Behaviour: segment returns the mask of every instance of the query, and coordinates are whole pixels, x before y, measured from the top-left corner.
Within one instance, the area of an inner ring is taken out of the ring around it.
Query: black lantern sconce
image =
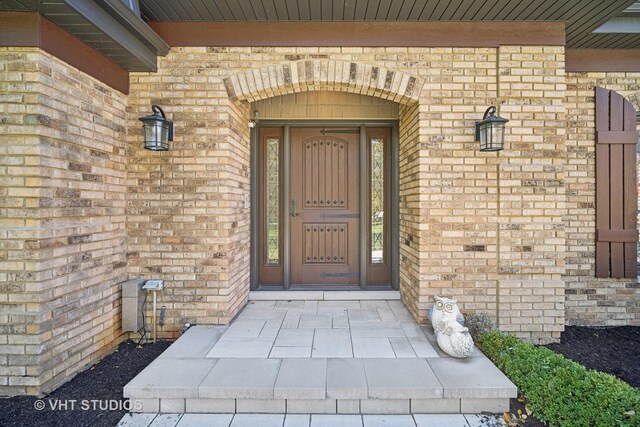
[[[151,115],[140,117],[139,120],[143,123],[144,143],[144,148],[149,150],[158,151],[165,151],[169,150],[169,141],[173,141],[173,122],[167,120],[163,110],[158,105],[152,105],[153,114]]]
[[[482,121],[476,123],[476,141],[479,141],[480,145],[480,151],[486,152],[499,151],[504,150],[504,133],[505,125],[509,120],[503,118],[495,115],[496,111],[496,107],[492,106],[485,111]]]

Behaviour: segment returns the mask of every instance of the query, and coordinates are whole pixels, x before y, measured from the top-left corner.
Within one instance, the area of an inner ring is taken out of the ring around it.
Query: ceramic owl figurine
[[[436,303],[431,307],[430,311],[430,315],[432,326],[435,329],[442,319],[442,316],[446,314],[453,318],[455,320],[462,325],[464,325],[464,317],[458,308],[456,299],[450,299],[445,297],[441,297],[435,296]]]
[[[453,321],[448,322],[442,321],[437,328],[436,336],[439,347],[447,354],[453,357],[460,358],[465,358],[469,356],[473,350],[473,340],[471,336],[468,332],[468,328],[464,327],[457,322]]]
[[[445,353],[453,357],[460,358],[464,358],[469,356],[473,350],[473,340],[466,327],[463,326],[464,318],[457,305],[458,300],[435,296],[436,302],[432,308],[430,315],[435,334],[438,345]]]

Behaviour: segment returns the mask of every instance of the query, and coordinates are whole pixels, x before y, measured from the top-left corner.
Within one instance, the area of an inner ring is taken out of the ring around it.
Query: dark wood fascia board
[[[556,45],[560,46],[565,44],[565,24],[561,22],[371,22],[367,21],[349,22],[166,22],[154,21],[148,24],[171,46],[181,47],[200,46],[224,46],[337,47],[497,47],[501,45]]]
[[[628,49],[624,50],[608,49],[567,49],[565,53],[566,67],[566,71],[573,72],[640,72],[640,49]]]
[[[36,47],[41,49],[113,88],[125,94],[129,94],[129,73],[124,69],[97,51],[36,12],[0,12],[0,46],[11,47]]]
[[[70,65],[75,67],[93,77],[113,88],[125,94],[129,93],[129,72],[111,60],[52,22],[41,16],[40,33],[40,47],[44,50],[60,59]]]
[[[35,12],[0,12],[0,46],[23,47],[33,47],[39,45],[39,14]]]

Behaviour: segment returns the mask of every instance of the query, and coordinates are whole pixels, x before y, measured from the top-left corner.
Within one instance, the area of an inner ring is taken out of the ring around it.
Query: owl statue
[[[456,321],[462,325],[464,325],[464,318],[457,305],[457,300],[444,297],[435,296],[436,303],[431,308],[429,313],[434,331],[444,315]]]
[[[466,327],[463,326],[464,322],[464,318],[457,305],[458,300],[435,296],[436,302],[431,309],[430,314],[431,320],[439,347],[447,354],[453,357],[460,358],[464,358],[469,356],[473,350],[473,340]]]
[[[464,327],[457,322],[447,322],[443,321],[438,324],[436,335],[438,345],[445,353],[453,357],[460,358],[465,358],[469,356],[473,350],[473,340],[471,336],[468,332],[468,328]]]

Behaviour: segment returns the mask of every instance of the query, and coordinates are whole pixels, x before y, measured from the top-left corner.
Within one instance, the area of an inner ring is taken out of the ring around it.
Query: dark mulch
[[[117,351],[107,356],[101,361],[89,369],[80,373],[70,381],[42,399],[24,396],[0,399],[0,426],[33,427],[62,426],[85,427],[114,427],[127,411],[122,394],[123,387],[134,377],[170,345],[170,341],[162,341],[155,344],[147,344],[139,350],[134,342],[129,341],[120,345]],[[39,411],[34,408],[40,399],[45,403],[44,409]],[[67,407],[64,411],[61,406],[53,406],[66,402]],[[96,405],[95,411],[92,405]]]
[[[561,337],[561,343],[546,346],[552,350],[558,352],[588,368],[610,373],[636,388],[640,387],[640,336],[640,327],[618,327],[600,328],[571,326],[566,328]]]

